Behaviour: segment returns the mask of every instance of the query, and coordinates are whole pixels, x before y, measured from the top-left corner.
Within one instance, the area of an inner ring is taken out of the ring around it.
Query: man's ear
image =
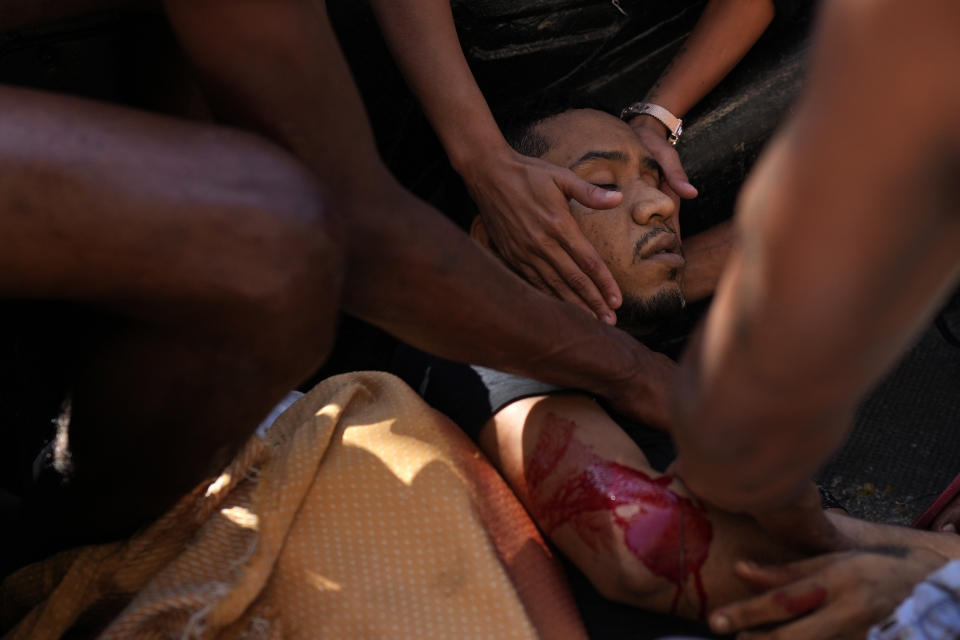
[[[472,222],[469,234],[473,240],[486,249],[493,251],[493,248],[488,231],[480,216],[476,216]]]

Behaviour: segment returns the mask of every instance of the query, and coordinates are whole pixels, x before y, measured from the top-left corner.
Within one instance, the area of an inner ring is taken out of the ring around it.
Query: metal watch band
[[[668,131],[667,139],[674,147],[683,131],[682,119],[676,117],[668,110],[658,105],[650,103],[637,102],[625,107],[620,114],[620,118],[625,121],[640,115],[648,115],[656,119],[664,125]]]

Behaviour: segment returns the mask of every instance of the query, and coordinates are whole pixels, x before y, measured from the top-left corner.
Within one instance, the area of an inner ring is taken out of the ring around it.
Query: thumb
[[[781,565],[761,565],[751,561],[743,560],[736,561],[734,565],[734,572],[740,578],[756,587],[764,589],[772,589],[801,579],[809,576],[836,562],[836,556],[832,554],[824,554],[802,560]]]
[[[935,518],[929,528],[933,531],[956,533],[957,529],[956,523],[960,520],[960,504],[952,504]],[[949,526],[953,528],[944,528]]]
[[[593,209],[607,209],[617,206],[622,199],[622,194],[617,191],[607,190],[582,180],[570,171],[564,171],[557,177],[557,185],[568,199],[574,199],[586,207]]]
[[[694,198],[698,195],[698,191],[690,182],[679,160],[679,156],[675,153],[671,153],[657,159],[661,165],[664,173],[664,177],[671,188],[683,199],[690,199]]]
[[[740,560],[734,563],[734,571],[737,576],[755,588],[767,590],[785,585],[799,578],[797,574],[781,566],[762,566],[750,561]]]

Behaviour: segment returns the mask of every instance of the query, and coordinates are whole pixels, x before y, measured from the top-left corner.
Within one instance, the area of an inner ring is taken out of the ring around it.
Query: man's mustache
[[[673,231],[666,227],[655,227],[647,232],[639,238],[635,245],[633,254],[633,258],[635,261],[640,259],[643,249],[653,240],[658,236],[664,233],[668,233],[673,234]],[[682,246],[679,249],[680,254],[683,255]]]

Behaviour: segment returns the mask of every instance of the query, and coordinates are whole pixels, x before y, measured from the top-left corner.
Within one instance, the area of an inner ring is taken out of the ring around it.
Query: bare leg
[[[0,237],[6,239],[0,257],[0,297],[69,300],[109,319],[104,330],[91,337],[90,357],[80,364],[73,391],[73,411],[69,432],[73,469],[70,484],[52,496],[33,496],[24,531],[47,547],[120,535],[160,513],[180,495],[227,460],[274,403],[321,363],[331,343],[339,300],[341,251],[334,222],[305,171],[287,154],[256,137],[226,129],[195,125],[84,101],[0,87]]]

